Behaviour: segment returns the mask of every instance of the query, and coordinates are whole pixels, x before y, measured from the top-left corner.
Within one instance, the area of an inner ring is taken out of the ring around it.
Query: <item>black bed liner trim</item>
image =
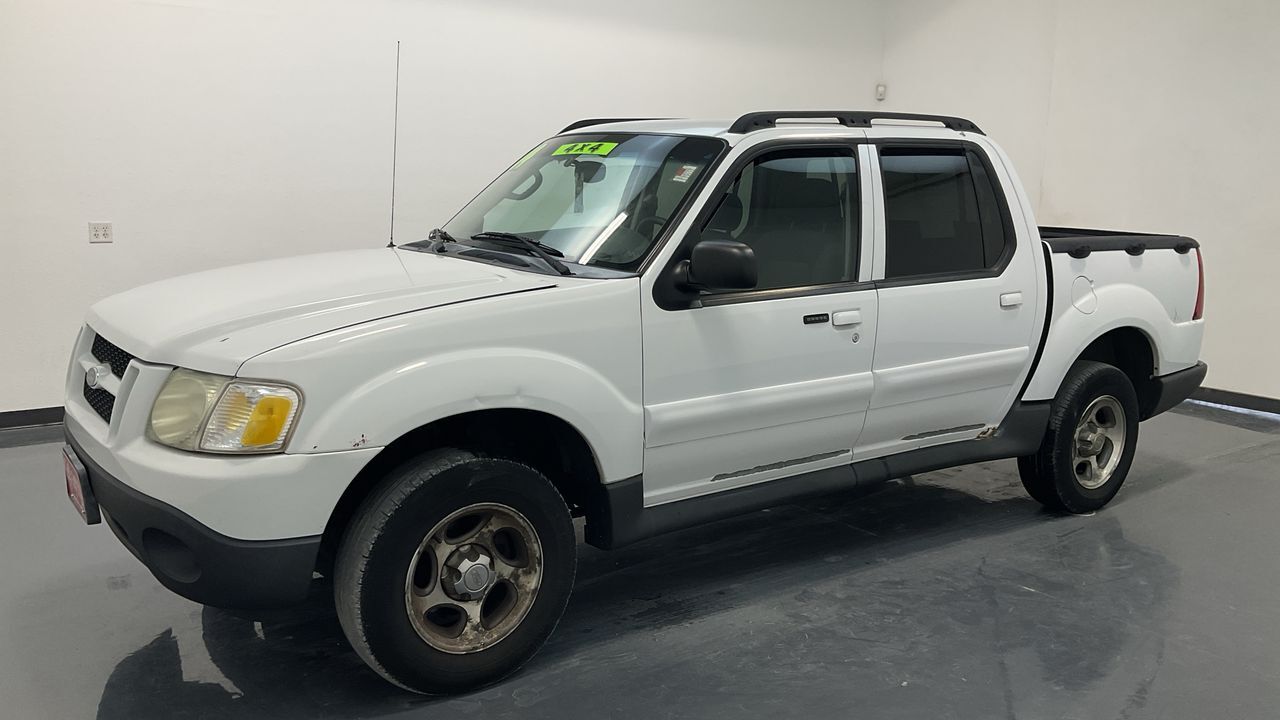
[[[1041,226],[1039,230],[1041,238],[1054,253],[1065,253],[1077,259],[1089,256],[1092,252],[1113,251],[1123,251],[1134,256],[1142,255],[1146,250],[1172,249],[1181,254],[1185,254],[1200,246],[1195,239],[1184,236],[1088,229]]]

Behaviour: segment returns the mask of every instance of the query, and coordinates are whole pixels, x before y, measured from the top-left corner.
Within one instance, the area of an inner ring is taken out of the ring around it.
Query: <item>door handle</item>
[[[1000,307],[1007,308],[1017,307],[1021,305],[1023,300],[1021,291],[1015,291],[1006,293],[1000,295]]]
[[[832,313],[831,320],[834,327],[842,327],[860,324],[862,321],[860,310],[846,310]]]

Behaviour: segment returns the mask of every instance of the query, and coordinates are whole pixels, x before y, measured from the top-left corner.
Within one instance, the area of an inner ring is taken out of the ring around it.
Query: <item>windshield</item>
[[[699,179],[707,172],[726,144],[714,138],[643,134],[603,133],[554,137],[526,154],[443,227],[447,234],[462,241],[482,233],[513,233],[530,238],[561,253],[566,261],[630,271],[637,269]]]

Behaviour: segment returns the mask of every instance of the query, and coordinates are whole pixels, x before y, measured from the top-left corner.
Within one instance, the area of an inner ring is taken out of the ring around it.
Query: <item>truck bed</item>
[[[1066,253],[1076,258],[1082,258],[1098,251],[1124,251],[1131,255],[1142,255],[1146,250],[1161,249],[1172,249],[1182,255],[1199,246],[1198,242],[1191,238],[1177,235],[1142,233],[1107,230],[1040,226],[1039,235],[1054,253]]]
[[[1047,250],[1050,311],[1041,356],[1023,399],[1044,400],[1053,398],[1072,363],[1102,331],[1117,327],[1134,327],[1149,344],[1155,376],[1167,375],[1193,367],[1198,363],[1203,325],[1195,316],[1201,288],[1199,242],[1186,236],[1058,227],[1038,227],[1039,234]]]

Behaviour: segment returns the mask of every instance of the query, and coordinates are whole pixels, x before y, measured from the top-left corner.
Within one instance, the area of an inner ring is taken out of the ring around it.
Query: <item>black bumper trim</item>
[[[321,537],[315,536],[281,540],[249,541],[231,538],[214,531],[178,509],[131,488],[109,474],[85,453],[68,430],[64,437],[87,470],[91,489],[113,533],[152,573],[167,589],[196,602],[222,608],[258,609],[289,606],[304,601],[309,590]]]
[[[1207,364],[1199,361],[1197,364],[1184,370],[1152,378],[1151,391],[1140,414],[1141,419],[1145,420],[1162,413],[1181,403],[1189,397],[1202,385],[1207,373]]]

